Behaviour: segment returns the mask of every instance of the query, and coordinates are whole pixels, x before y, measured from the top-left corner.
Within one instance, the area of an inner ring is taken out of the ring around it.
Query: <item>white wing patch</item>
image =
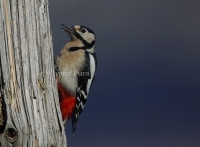
[[[87,88],[87,93],[89,93],[89,90],[91,86],[93,78],[94,78],[95,71],[96,65],[95,67],[95,62],[94,57],[90,54],[89,53],[90,63],[90,71],[91,77],[92,78],[88,79]]]
[[[82,111],[85,105],[87,97],[88,97],[89,91],[93,81],[95,74],[96,68],[95,55],[88,53],[87,56],[87,60],[88,60],[85,66],[85,70],[83,71],[90,69],[90,76],[78,77],[80,81],[79,81],[76,96],[77,103],[76,101],[76,107],[73,113],[72,118],[73,132],[75,131],[78,118]]]

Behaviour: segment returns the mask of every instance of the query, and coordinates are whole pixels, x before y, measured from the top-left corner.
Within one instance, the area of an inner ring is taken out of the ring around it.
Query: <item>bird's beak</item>
[[[72,35],[70,34],[74,34],[74,30],[72,28],[68,27],[63,24],[62,25],[61,23],[60,28],[65,31],[69,34]]]

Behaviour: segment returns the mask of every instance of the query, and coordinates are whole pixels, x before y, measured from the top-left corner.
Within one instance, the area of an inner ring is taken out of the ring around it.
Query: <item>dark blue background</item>
[[[63,0],[61,1],[49,0],[51,27],[53,36],[54,52],[56,56],[61,49],[69,40],[68,34],[60,30],[59,25],[63,23],[70,26],[78,24],[87,26],[95,32],[97,37],[95,49],[98,57],[98,68],[95,81],[91,90],[85,109],[80,117],[75,135],[72,135],[71,122],[67,125],[67,138],[69,147],[175,147],[200,147],[200,0],[194,0],[120,0],[111,1],[105,0],[96,1],[92,0]]]

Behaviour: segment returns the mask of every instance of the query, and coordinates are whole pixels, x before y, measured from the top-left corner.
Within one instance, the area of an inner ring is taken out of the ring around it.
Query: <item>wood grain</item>
[[[0,135],[0,146],[5,147],[60,147],[66,147],[66,138],[60,112],[58,97],[56,86],[53,59],[52,37],[50,27],[48,4],[48,0],[0,0],[0,100],[1,98],[0,105],[4,111],[0,111],[1,122],[0,127],[3,131]]]

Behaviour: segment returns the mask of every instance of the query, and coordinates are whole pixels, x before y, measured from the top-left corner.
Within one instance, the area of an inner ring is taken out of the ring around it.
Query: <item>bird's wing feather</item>
[[[88,97],[89,91],[93,81],[95,75],[96,69],[96,65],[97,63],[95,59],[96,59],[96,57],[95,53],[91,54],[92,53],[85,53],[86,61],[87,61],[85,65],[83,70],[78,74],[78,87],[76,95],[76,100],[77,100],[74,112],[72,116],[72,122],[73,132],[75,131],[78,118],[82,111],[85,105],[87,97]]]

